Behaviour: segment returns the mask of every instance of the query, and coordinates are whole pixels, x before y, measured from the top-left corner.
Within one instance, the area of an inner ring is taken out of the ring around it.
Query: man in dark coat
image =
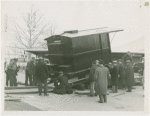
[[[124,64],[123,64],[121,59],[118,60],[119,74],[119,86],[121,89],[125,89],[125,71]]]
[[[73,91],[68,82],[68,78],[64,75],[62,71],[59,72],[58,83],[59,85],[56,84],[54,89],[53,92],[59,94],[66,94],[64,93],[72,94],[73,92]]]
[[[112,75],[113,65],[110,61],[108,64],[108,67],[107,68],[109,69],[110,75]]]
[[[33,85],[36,86],[38,82],[37,82],[36,78],[36,74],[34,73],[33,78]],[[34,61],[34,72],[35,72],[35,68],[37,65],[39,61],[39,58],[36,58]]]
[[[117,61],[113,61],[113,65],[111,77],[112,91],[112,93],[117,93],[118,91],[118,77],[119,69],[117,63]]]
[[[126,85],[128,89],[127,92],[132,92],[132,87],[134,84],[134,71],[130,61],[129,59],[128,61],[126,61],[125,75],[126,81]]]
[[[6,85],[8,86],[9,77],[7,73],[8,62],[6,61],[5,60],[5,64],[4,68],[6,75]]]
[[[47,79],[49,75],[49,72],[47,67],[45,63],[44,63],[42,58],[40,58],[38,63],[35,68],[36,68],[35,71],[36,80],[38,81],[38,87],[40,97],[42,94],[42,84],[44,84],[44,96],[48,96],[47,91]]]
[[[108,82],[109,72],[108,68],[104,67],[103,64],[103,60],[99,60],[99,64],[97,68],[96,69],[94,76],[95,81],[96,83],[95,82],[96,89],[96,93],[99,95],[100,101],[99,100],[100,103],[107,102],[107,90]]]
[[[16,61],[13,59],[11,59],[9,64],[7,68],[7,74],[10,81],[10,86],[15,86],[16,84],[16,80],[15,79],[17,66],[16,65]]]
[[[131,63],[133,63],[132,60],[133,62],[131,54],[128,50],[127,54],[124,55],[123,60],[124,64],[126,64],[126,61],[129,60],[130,60]]]
[[[90,70],[90,96],[94,96],[95,86],[95,82],[94,77],[95,71],[97,67],[98,63],[98,60],[94,61],[93,60],[92,66]]]
[[[33,56],[29,62],[27,62],[26,70],[26,74],[25,85],[28,86],[28,80],[29,78],[30,86],[34,85],[33,84],[33,79],[35,72],[34,59],[35,59]]]

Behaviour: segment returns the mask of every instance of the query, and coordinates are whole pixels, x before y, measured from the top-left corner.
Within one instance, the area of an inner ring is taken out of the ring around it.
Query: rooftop
[[[82,36],[89,35],[98,34],[105,33],[109,33],[123,31],[123,29],[119,29],[111,28],[104,27],[100,28],[92,29],[82,30],[78,30],[66,31],[63,33],[59,35],[53,35],[57,37],[57,36],[60,37],[58,36],[63,36],[71,38]],[[49,38],[50,37],[46,38],[45,40]]]

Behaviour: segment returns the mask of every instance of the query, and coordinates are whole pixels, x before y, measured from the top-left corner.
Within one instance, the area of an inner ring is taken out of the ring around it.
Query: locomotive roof
[[[23,51],[29,52],[34,54],[45,53],[45,54],[48,53],[48,49],[27,49],[29,50],[25,50]]]
[[[104,27],[106,28],[99,28],[95,29],[83,30],[80,31],[76,30],[70,31],[66,31],[63,33],[59,35],[50,36],[53,37],[55,36],[56,37],[59,36],[58,37],[62,36],[72,38],[82,36],[89,35],[100,34],[105,33],[109,33],[123,31],[123,29],[118,29],[110,28]],[[45,40],[49,38],[51,38],[49,37],[45,39]]]

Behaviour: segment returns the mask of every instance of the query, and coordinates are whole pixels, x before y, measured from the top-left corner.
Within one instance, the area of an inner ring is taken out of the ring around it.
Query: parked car
[[[139,70],[144,69],[144,63],[142,62],[138,63],[133,64],[133,68],[135,73],[137,73]]]
[[[138,84],[142,85],[142,81],[143,75],[142,75],[139,73],[134,73],[134,83],[135,85]]]

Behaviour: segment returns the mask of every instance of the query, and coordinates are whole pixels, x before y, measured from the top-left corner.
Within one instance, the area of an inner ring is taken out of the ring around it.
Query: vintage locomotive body
[[[55,35],[45,39],[47,42],[48,50],[48,54],[46,54],[47,58],[49,58],[50,62],[50,66],[57,75],[58,70],[59,71],[63,71],[68,77],[71,84],[74,85],[87,81],[89,77],[89,73],[91,65],[91,63],[95,60],[103,59],[105,64],[106,64],[111,61],[111,50],[109,37],[109,33],[113,32],[122,31],[122,30],[111,29],[111,30],[107,29],[98,29],[90,30],[76,31],[78,30],[71,31],[67,31],[59,35]]]

